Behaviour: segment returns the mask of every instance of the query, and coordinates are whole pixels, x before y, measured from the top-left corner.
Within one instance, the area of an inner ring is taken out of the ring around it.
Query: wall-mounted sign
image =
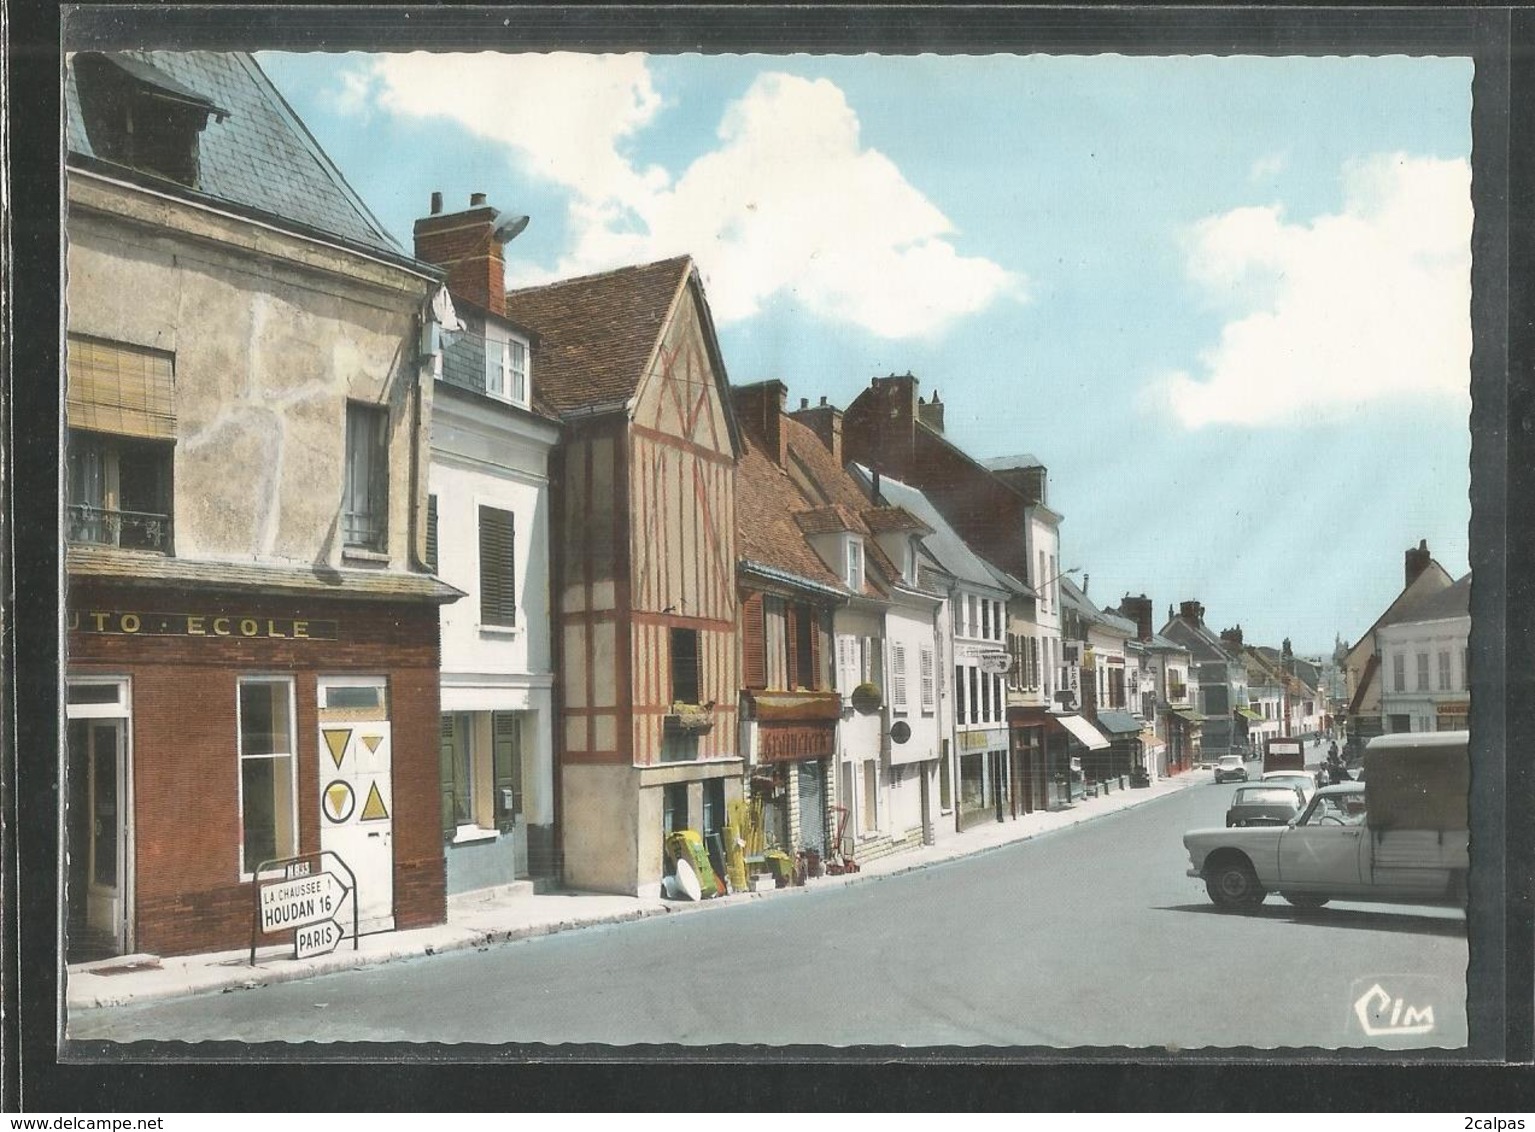
[[[836,754],[836,723],[816,723],[778,724],[759,723],[758,757],[764,761],[793,761],[812,758],[826,758]]]
[[[338,640],[338,622],[333,620],[257,617],[234,615],[120,611],[74,610],[69,613],[69,631],[90,634],[224,637],[258,639]]]
[[[898,744],[903,744],[909,740],[911,736],[911,729],[909,724],[905,720],[901,720],[893,724],[890,731],[891,740]]]

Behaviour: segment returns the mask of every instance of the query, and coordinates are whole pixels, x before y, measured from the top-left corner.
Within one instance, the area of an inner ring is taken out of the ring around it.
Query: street
[[[1201,781],[1188,789],[1076,827],[907,874],[500,945],[236,992],[80,1012],[69,1020],[70,1038],[110,1040],[419,1041],[491,1043],[763,1043],[775,1045],[1257,1047],[1333,1046],[1456,1047],[1465,1043],[1466,923],[1456,910],[1341,904],[1302,914],[1274,895],[1253,914],[1219,913],[1187,868],[1180,835],[1187,829],[1221,824],[1233,786],[1216,786],[1200,771]],[[1431,1008],[1432,1026],[1410,1037],[1370,1038],[1362,1032],[1353,1006],[1368,994],[1401,995],[1408,1009]]]

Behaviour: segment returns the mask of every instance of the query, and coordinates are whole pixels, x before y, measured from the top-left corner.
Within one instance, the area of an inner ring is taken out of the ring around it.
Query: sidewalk
[[[478,948],[591,925],[617,923],[670,913],[701,913],[758,899],[781,898],[834,886],[860,883],[987,851],[1074,825],[1159,798],[1209,779],[1209,771],[1190,770],[1142,789],[1120,790],[1080,799],[1067,810],[1038,812],[948,835],[941,842],[872,861],[858,873],[810,879],[804,886],[734,894],[698,903],[602,894],[533,894],[524,891],[450,898],[445,925],[364,936],[356,944],[346,940],[330,955],[294,960],[291,945],[258,949],[256,966],[249,965],[249,950],[178,957],[126,956],[68,967],[67,1000],[70,1011],[216,991],[227,993],[294,979],[471,947]]]

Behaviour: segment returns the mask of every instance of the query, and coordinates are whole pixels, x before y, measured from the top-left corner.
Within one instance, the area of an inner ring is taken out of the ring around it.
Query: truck
[[[1469,737],[1466,731],[1387,734],[1372,740],[1365,750],[1365,779],[1321,788],[1301,814],[1284,826],[1192,830],[1182,837],[1191,862],[1186,875],[1203,880],[1210,899],[1222,909],[1247,910],[1260,905],[1269,893],[1277,893],[1294,907],[1313,910],[1335,899],[1390,903],[1465,905],[1469,857]]]
[[[1304,771],[1305,760],[1303,739],[1288,737],[1274,737],[1266,741],[1263,754],[1263,771],[1288,770]]]

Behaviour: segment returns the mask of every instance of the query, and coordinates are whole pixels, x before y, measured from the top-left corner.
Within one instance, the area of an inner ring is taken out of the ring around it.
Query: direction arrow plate
[[[328,920],[320,924],[301,927],[295,930],[295,958],[299,959],[331,953],[345,936],[343,928],[334,920]]]
[[[305,877],[265,884],[260,889],[261,932],[266,933],[316,924],[329,919],[338,911],[342,901],[350,890],[331,873],[325,872]]]

